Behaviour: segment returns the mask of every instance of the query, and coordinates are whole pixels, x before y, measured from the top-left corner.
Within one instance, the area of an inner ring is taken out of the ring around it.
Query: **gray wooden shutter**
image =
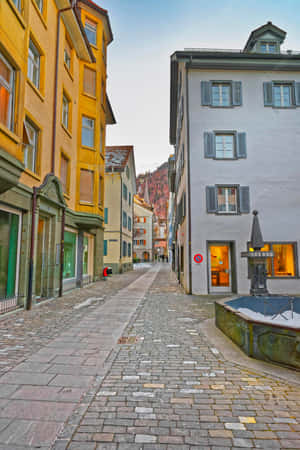
[[[250,196],[249,187],[247,186],[240,186],[239,189],[239,212],[242,213],[249,213],[250,211]]]
[[[214,134],[211,132],[204,132],[204,154],[205,158],[214,158],[216,154],[215,149]]]
[[[246,133],[244,132],[240,133],[237,133],[236,138],[236,154],[237,158],[245,158],[247,157],[246,142]]]
[[[264,82],[263,84],[264,102],[264,106],[272,106],[273,104],[273,83],[271,82]]]
[[[217,211],[217,191],[216,186],[207,186],[206,189],[206,200],[207,212],[209,213],[213,213]]]
[[[300,106],[300,84],[299,82],[295,82],[295,104],[296,106]]]
[[[232,81],[232,102],[233,106],[238,106],[242,105],[242,82],[238,82],[234,81],[233,83]]]
[[[203,106],[207,106],[211,105],[211,85],[209,81],[201,81],[201,101]]]

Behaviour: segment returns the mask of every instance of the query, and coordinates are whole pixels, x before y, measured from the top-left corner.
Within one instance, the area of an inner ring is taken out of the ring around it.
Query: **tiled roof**
[[[129,159],[130,153],[133,153],[133,146],[106,146],[105,165],[105,170],[108,172],[115,170],[116,171],[122,171],[124,170]]]
[[[142,207],[147,209],[151,211],[153,211],[153,208],[149,203],[145,202],[145,200],[141,197],[139,195],[135,195],[134,198],[134,203],[136,203],[138,205],[142,206]]]

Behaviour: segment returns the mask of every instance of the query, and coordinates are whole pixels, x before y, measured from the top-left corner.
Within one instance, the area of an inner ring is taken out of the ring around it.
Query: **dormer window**
[[[274,42],[261,42],[260,45],[260,51],[263,53],[277,53],[277,44]]]

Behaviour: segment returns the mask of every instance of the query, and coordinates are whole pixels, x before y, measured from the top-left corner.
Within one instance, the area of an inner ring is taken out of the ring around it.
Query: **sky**
[[[107,92],[118,124],[107,126],[106,145],[134,145],[137,174],[154,169],[167,160],[173,149],[169,142],[170,57],[174,51],[186,48],[219,48],[242,49],[251,31],[269,21],[286,31],[288,35],[282,49],[300,50],[299,0],[174,0],[93,0],[108,11],[114,38],[108,49],[108,72]]]

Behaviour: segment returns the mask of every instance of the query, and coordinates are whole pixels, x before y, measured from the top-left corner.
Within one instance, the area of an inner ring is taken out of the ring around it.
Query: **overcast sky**
[[[242,48],[252,30],[270,20],[288,33],[283,49],[300,50],[299,0],[143,0],[94,0],[102,7],[108,10],[115,41],[108,47],[108,93],[118,124],[107,127],[107,145],[134,145],[137,174],[153,169],[166,160],[173,149],[169,144],[169,101],[170,79],[170,56],[174,51],[186,48]]]

